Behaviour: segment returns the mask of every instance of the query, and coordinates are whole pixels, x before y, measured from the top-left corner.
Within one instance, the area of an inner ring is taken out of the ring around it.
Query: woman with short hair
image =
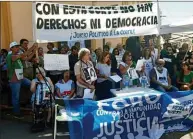
[[[96,73],[91,76],[89,72],[94,70],[95,73],[94,67],[93,64],[90,60],[90,53],[89,49],[85,48],[81,48],[78,54],[79,61],[75,64],[74,69],[75,74],[77,81],[77,96],[82,97],[84,96],[84,89],[89,89],[94,90],[95,88],[94,84],[96,79],[97,79],[96,74]]]
[[[75,86],[74,82],[70,79],[70,72],[69,70],[65,70],[63,75],[63,79],[59,80],[57,84],[56,82],[56,86],[55,84],[57,98],[61,98],[68,99],[73,97],[74,95],[75,90]]]

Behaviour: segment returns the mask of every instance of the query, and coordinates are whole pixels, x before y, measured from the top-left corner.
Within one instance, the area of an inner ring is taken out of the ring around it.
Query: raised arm
[[[71,92],[70,97],[71,99],[74,95],[75,91],[75,85],[73,81],[71,87]]]
[[[56,89],[56,93],[59,98],[62,98],[62,96],[59,88],[57,86]]]

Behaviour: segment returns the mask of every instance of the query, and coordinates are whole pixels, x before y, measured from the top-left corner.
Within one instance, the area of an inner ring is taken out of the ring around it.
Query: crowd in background
[[[12,93],[11,97],[13,108],[14,116],[21,118],[19,102],[19,98],[20,90],[22,85],[29,87],[32,93],[31,103],[38,103],[34,101],[35,93],[40,94],[46,92],[52,92],[56,98],[62,98],[69,99],[75,96],[83,97],[85,89],[95,90],[95,100],[101,100],[114,97],[110,90],[113,88],[122,88],[122,82],[119,82],[113,85],[113,84],[109,77],[113,75],[118,75],[123,78],[125,75],[132,74],[129,76],[133,76],[137,73],[136,78],[133,78],[131,87],[137,87],[141,86],[140,77],[147,76],[147,81],[151,88],[153,88],[159,91],[166,92],[182,90],[191,90],[193,87],[193,52],[190,52],[188,44],[184,43],[179,50],[175,48],[169,43],[164,43],[161,51],[158,50],[151,39],[148,46],[139,48],[127,47],[119,42],[113,50],[109,41],[101,48],[93,50],[91,46],[86,46],[86,48],[81,48],[80,43],[76,41],[75,45],[70,48],[66,45],[57,49],[53,43],[47,43],[47,54],[67,54],[69,57],[69,63],[70,69],[62,71],[46,71],[43,69],[44,65],[44,52],[42,47],[38,47],[36,42],[32,47],[28,47],[28,39],[21,39],[20,43],[14,42],[10,43],[10,52],[2,48],[0,57],[1,77],[1,85],[5,88],[10,88]],[[43,95],[44,98],[40,97],[42,105],[49,108],[51,104],[47,101],[50,96]],[[138,69],[136,69],[138,60],[143,60],[143,65]],[[50,116],[48,116],[47,123],[50,119]],[[127,45],[133,45],[132,43]]]

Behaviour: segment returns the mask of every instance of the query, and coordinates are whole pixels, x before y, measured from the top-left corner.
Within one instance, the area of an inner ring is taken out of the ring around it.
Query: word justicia
[[[158,117],[152,117],[154,118],[148,117],[145,118],[135,119],[122,120],[116,121],[112,121],[108,123],[109,122],[100,123],[100,131],[98,135],[97,133],[97,137],[102,137],[107,135],[108,136],[116,135],[120,135],[126,132],[127,133],[142,132],[147,130],[149,131],[157,129],[164,129],[164,125],[162,124],[158,124]],[[142,126],[143,124],[144,126],[144,127]],[[127,128],[124,128],[125,127]],[[142,134],[143,136],[143,133]]]

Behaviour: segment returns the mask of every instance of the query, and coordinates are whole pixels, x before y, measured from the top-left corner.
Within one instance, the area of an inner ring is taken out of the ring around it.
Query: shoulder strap
[[[40,90],[40,94],[38,94],[42,96],[41,97],[40,103],[42,103],[43,99],[43,83],[37,78],[36,78],[39,83],[41,87]],[[37,84],[37,86],[38,86],[38,85]]]

